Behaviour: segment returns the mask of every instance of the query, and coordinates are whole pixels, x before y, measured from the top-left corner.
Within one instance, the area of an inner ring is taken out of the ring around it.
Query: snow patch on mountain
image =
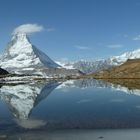
[[[140,59],[140,49],[138,49],[130,52],[126,52],[119,56],[115,56],[110,58],[111,65],[118,65],[122,64],[128,60],[129,59]]]

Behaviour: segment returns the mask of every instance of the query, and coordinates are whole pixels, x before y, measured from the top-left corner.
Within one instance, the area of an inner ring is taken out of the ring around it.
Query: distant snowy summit
[[[56,63],[51,59],[44,53],[33,45],[31,43],[29,40],[29,39],[25,33],[18,33],[14,35],[13,35],[12,39],[8,44],[8,45],[5,50],[5,51],[2,55],[0,62],[0,67],[6,70],[11,73],[24,74],[34,74],[46,76],[55,76],[60,75],[62,76],[74,74],[78,75],[79,74],[78,70],[68,70],[68,71],[64,68]]]
[[[72,62],[57,62],[58,64],[64,66],[62,67],[73,69],[71,68],[76,69],[77,69],[85,73],[91,73],[103,70],[103,69],[107,69],[113,67],[111,66],[116,66],[120,65],[124,63],[129,59],[139,59],[140,57],[140,49],[138,49],[130,52],[126,52],[121,55],[117,56],[114,56],[107,59],[103,59],[90,61],[83,60]]]

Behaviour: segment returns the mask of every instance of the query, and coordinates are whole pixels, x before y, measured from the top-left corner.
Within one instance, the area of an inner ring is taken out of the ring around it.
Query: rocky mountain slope
[[[110,69],[105,70],[95,73],[91,74],[93,77],[98,78],[118,78],[116,79],[120,78],[118,79],[122,78],[126,79],[131,78],[140,78],[140,59],[128,59],[124,64],[117,66],[114,67]]]

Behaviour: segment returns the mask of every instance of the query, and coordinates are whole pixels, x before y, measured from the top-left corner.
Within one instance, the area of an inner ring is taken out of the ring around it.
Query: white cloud
[[[75,45],[75,48],[82,50],[89,50],[90,48],[86,46]]]
[[[137,35],[137,36],[132,39],[136,41],[140,40],[140,35]]]
[[[115,49],[124,47],[124,45],[120,44],[113,44],[106,46],[109,48]]]
[[[44,27],[40,25],[36,24],[24,24],[22,25],[21,25],[14,29],[14,30],[12,34],[22,33],[31,34],[36,32],[40,32],[44,30]]]

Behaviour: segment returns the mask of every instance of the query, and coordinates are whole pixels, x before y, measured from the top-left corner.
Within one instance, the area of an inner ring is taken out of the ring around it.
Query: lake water
[[[93,136],[95,139],[106,139],[101,134],[97,135],[99,131],[105,134],[105,130],[110,130],[121,129],[123,130],[140,128],[140,89],[132,89],[128,87],[117,85],[112,84],[104,81],[91,79],[85,79],[81,80],[57,81],[35,82],[26,84],[6,85],[2,85],[0,89],[0,139],[12,139],[16,140],[33,139],[45,139],[49,140],[56,139],[73,139],[79,140],[83,138],[87,139],[86,134],[90,140]],[[140,134],[140,129],[136,131]],[[65,137],[62,137],[62,134],[65,134]],[[67,133],[71,131],[71,135]],[[81,135],[77,136],[78,132]],[[82,135],[85,133],[84,137]],[[92,131],[92,133],[88,133]]]

